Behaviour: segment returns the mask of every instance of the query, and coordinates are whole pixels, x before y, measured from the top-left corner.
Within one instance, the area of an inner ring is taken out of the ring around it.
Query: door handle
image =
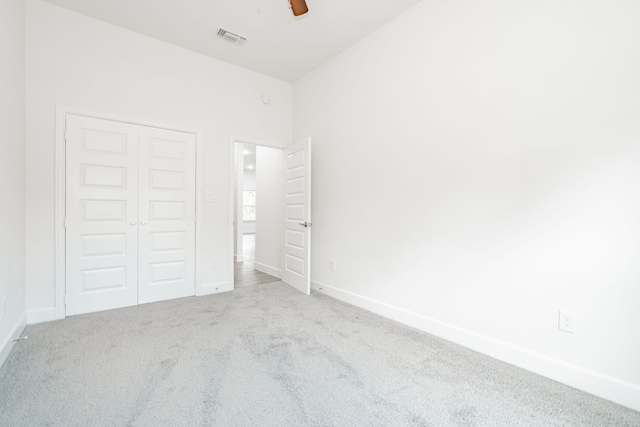
[[[147,224],[144,220],[143,222],[142,220],[141,225],[146,225]]]
[[[304,227],[307,228],[312,226],[312,223],[310,222],[306,222],[306,220],[304,223],[300,223],[298,224]]]
[[[136,223],[137,222],[134,221],[130,222],[130,225],[136,225]]]

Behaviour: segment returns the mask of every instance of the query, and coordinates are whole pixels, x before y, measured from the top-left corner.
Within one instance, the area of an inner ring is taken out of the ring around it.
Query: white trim
[[[14,340],[20,337],[24,331],[27,325],[27,315],[23,314],[22,316],[12,330],[12,331],[2,343],[0,346],[0,367],[4,364],[15,344]]]
[[[527,370],[635,410],[640,412],[640,385],[635,384],[553,358],[479,334],[398,307],[316,281],[312,281],[312,289],[329,296],[407,325]]]
[[[64,300],[65,294],[65,231],[64,226],[66,193],[65,178],[66,167],[65,162],[65,132],[66,116],[70,114],[106,120],[116,121],[141,126],[145,126],[176,131],[193,134],[195,138],[196,162],[196,234],[195,275],[194,294],[199,295],[208,293],[202,290],[203,285],[199,285],[201,278],[201,262],[202,236],[202,199],[199,194],[203,182],[202,165],[202,131],[144,120],[104,113],[87,111],[72,107],[61,105],[56,105],[55,158],[54,181],[55,185],[54,202],[54,246],[55,272],[54,277],[55,319],[62,319],[66,317]]]
[[[244,262],[244,257],[240,254],[235,254],[234,247],[235,236],[234,229],[235,215],[234,186],[236,175],[235,143],[243,143],[284,150],[284,146],[264,141],[256,140],[248,138],[235,136],[231,136],[229,148],[229,196],[229,219],[228,223],[230,228],[229,237],[229,272],[230,282],[233,288],[235,281],[234,262]]]
[[[244,261],[243,252],[244,254],[244,235],[243,237],[244,222],[243,211],[241,207],[243,203],[244,175],[244,143],[235,143],[232,148],[234,155],[233,166],[234,170],[233,183],[233,194],[231,199],[234,210],[233,215],[234,228],[233,230],[234,240],[233,247],[236,252],[236,258],[237,262]]]
[[[27,311],[27,324],[31,325],[34,324],[43,323],[53,321],[57,319],[57,312],[56,307],[51,307],[45,309],[33,310]]]
[[[54,304],[56,315],[56,319],[62,319],[66,316],[64,300],[65,294],[65,266],[66,262],[65,253],[65,212],[66,190],[65,182],[66,170],[65,141],[66,115],[72,110],[56,105],[55,153],[54,182],[55,183],[54,192]]]
[[[282,270],[279,268],[267,265],[262,263],[256,262],[254,260],[254,269],[270,275],[281,279],[282,277]]]
[[[195,222],[195,277],[194,275],[195,284],[194,295],[202,295],[202,253],[203,239],[198,236],[203,236],[203,223],[202,218],[204,218],[203,202],[204,202],[203,170],[202,139],[202,132],[198,130],[190,132],[195,134],[195,146],[196,164],[195,179],[195,205],[196,211]]]
[[[234,279],[234,262],[240,262],[236,260],[234,251],[235,243],[235,203],[235,176],[236,172],[235,155],[235,142],[234,137],[231,137],[229,147],[229,180],[228,193],[229,209],[228,213],[229,239],[228,243],[230,249],[229,254],[228,273],[230,282],[233,289]]]
[[[193,129],[170,124],[156,122],[148,120],[134,118],[106,113],[83,110],[78,108],[61,105],[56,105],[56,113],[63,113],[63,118],[68,114],[70,114],[92,118],[115,121],[123,123],[127,123],[140,126],[145,126],[194,134],[201,134],[201,132]]]
[[[233,291],[233,285],[229,282],[220,282],[216,283],[203,284],[200,288],[200,293],[195,296],[209,295],[231,291]]]
[[[249,144],[266,147],[279,149],[283,150],[285,147],[281,145],[265,141],[235,136],[231,136],[231,145],[233,148],[235,143],[242,143]]]

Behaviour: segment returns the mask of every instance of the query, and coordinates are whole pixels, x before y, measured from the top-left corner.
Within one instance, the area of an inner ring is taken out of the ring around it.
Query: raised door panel
[[[117,122],[72,115],[68,115],[66,121],[66,316],[133,305],[137,304],[137,243],[138,185],[137,174],[138,162],[137,147],[138,131],[136,126]]]

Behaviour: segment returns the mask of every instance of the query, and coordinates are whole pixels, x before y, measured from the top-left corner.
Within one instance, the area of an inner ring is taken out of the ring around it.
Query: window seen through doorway
[[[243,191],[243,221],[256,221],[256,191]]]

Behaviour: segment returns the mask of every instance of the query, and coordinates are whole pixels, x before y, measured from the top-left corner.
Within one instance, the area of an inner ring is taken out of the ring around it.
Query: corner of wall
[[[11,351],[15,345],[15,340],[21,336],[27,325],[27,316],[25,313],[18,321],[11,330],[11,333],[7,337],[0,345],[0,366],[2,366],[8,357]]]

